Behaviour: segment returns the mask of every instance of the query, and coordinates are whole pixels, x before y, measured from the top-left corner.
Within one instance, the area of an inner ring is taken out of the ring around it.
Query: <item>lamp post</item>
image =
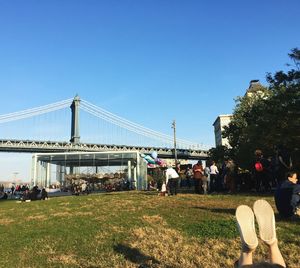
[[[172,127],[174,131],[174,152],[175,162],[175,166],[177,166],[177,150],[176,146],[177,148],[176,141],[176,122],[177,121],[173,120]]]
[[[16,184],[16,179],[18,174],[20,173],[18,172],[13,172],[14,178],[13,176],[13,180]]]

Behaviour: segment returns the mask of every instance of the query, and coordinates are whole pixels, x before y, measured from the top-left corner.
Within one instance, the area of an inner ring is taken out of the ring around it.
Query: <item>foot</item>
[[[236,216],[237,224],[241,239],[242,243],[242,250],[245,252],[253,251],[257,246],[258,245],[258,241],[255,229],[254,219],[254,215],[253,212],[250,207],[244,205],[240,205],[236,210]]]
[[[276,234],[275,225],[275,221],[274,212],[271,206],[267,201],[263,200],[257,200],[254,204],[253,208],[258,224],[260,237],[266,244],[271,245],[277,241]]]

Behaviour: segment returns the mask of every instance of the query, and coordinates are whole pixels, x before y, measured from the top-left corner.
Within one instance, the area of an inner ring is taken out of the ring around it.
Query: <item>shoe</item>
[[[300,217],[300,208],[298,207],[296,207],[294,214],[296,216]]]
[[[258,223],[259,229],[260,238],[267,244],[270,245],[274,243],[277,239],[276,236],[275,221],[274,212],[271,206],[267,201],[263,200],[257,200],[254,204],[253,208],[256,219]]]
[[[236,216],[237,224],[240,235],[242,242],[242,246],[243,250],[247,250],[246,251],[255,249],[258,245],[258,241],[255,229],[254,216],[253,212],[251,208],[245,205],[240,205],[236,210]]]

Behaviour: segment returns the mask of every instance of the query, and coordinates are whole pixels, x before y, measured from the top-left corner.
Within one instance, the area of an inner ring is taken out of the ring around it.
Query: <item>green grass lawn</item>
[[[234,217],[235,209],[239,204],[246,204],[252,206],[255,200],[262,197],[253,196],[205,195],[181,194],[175,197],[160,197],[153,193],[131,192],[122,193],[98,194],[86,196],[74,196],[55,198],[45,201],[39,201],[18,204],[14,201],[0,201],[0,232],[1,236],[0,267],[169,267],[232,267],[234,262],[238,258],[240,244]],[[300,221],[277,221],[277,231],[283,255],[289,267],[300,267],[299,253],[300,249]],[[255,254],[256,261],[267,257],[267,252],[263,245],[260,245]],[[273,205],[272,197],[263,197]]]

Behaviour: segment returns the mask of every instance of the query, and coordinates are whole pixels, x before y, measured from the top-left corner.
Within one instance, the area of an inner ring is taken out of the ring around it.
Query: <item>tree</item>
[[[215,148],[211,148],[208,153],[211,160],[215,161],[216,163],[221,164],[223,163],[224,159],[233,157],[232,156],[231,154],[231,150],[228,147],[224,146],[218,146]]]
[[[277,72],[273,75],[269,73],[266,78],[269,84],[264,90],[263,94],[259,94],[237,98],[232,120],[228,127],[225,128],[224,137],[227,137],[232,148],[232,152],[237,162],[244,168],[249,168],[252,162],[254,150],[258,148],[262,149],[264,153],[268,155],[272,154],[274,145],[283,145],[289,150],[294,153],[294,162],[299,164],[300,160],[300,73],[299,69],[300,63],[300,49],[294,48],[289,55],[293,63],[292,67],[288,72],[281,71]]]

